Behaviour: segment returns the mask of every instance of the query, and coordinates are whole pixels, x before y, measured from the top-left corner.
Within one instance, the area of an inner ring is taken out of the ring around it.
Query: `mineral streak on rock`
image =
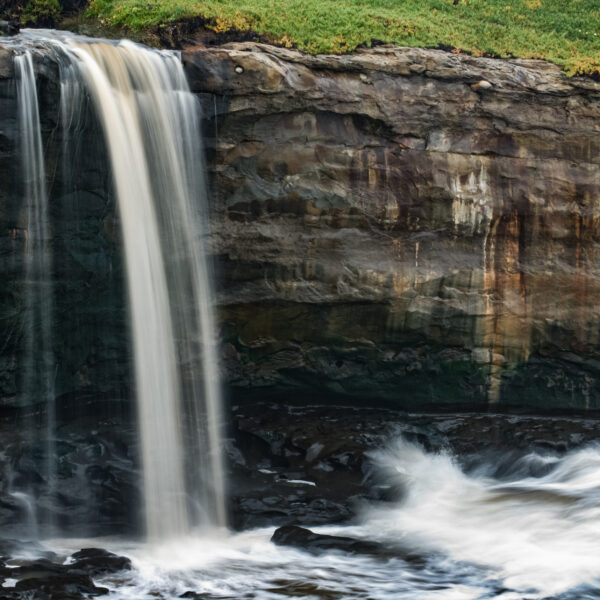
[[[297,52],[248,42],[216,48],[189,48],[183,56],[193,87],[205,101],[216,212],[214,246],[221,263],[221,301],[229,381],[242,388],[311,390],[321,386],[346,396],[384,397],[401,404],[498,403],[555,408],[599,408],[598,363],[598,212],[600,201],[600,85],[586,78],[567,79],[556,66],[540,61],[482,59],[423,49],[379,47],[344,56],[308,56]]]

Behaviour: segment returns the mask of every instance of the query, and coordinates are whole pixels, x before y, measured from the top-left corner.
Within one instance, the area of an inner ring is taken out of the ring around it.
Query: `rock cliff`
[[[217,47],[187,47],[182,55],[190,81],[204,108],[207,155],[214,214],[211,243],[216,259],[225,379],[235,397],[296,397],[306,400],[386,401],[407,408],[446,405],[469,407],[507,406],[546,409],[600,409],[599,275],[600,207],[600,84],[588,79],[566,79],[557,67],[540,61],[502,61],[421,49],[377,47],[345,56],[308,56],[295,51],[247,42]],[[55,245],[57,393],[65,398],[87,392],[115,395],[130,385],[117,219],[103,145],[91,110],[82,120],[76,196],[61,194],[60,134],[57,124],[59,93],[55,65],[37,61],[44,140],[47,156]],[[19,199],[15,85],[10,52],[0,49],[0,266],[3,281],[0,298],[3,347],[0,356],[0,394],[5,405],[19,401],[22,254],[27,232]]]
[[[600,408],[599,299],[598,257],[600,194],[600,85],[589,79],[566,79],[556,66],[540,61],[482,59],[434,50],[378,47],[346,56],[312,56],[258,44],[240,43],[218,48],[189,48],[182,54],[193,88],[204,100],[215,211],[214,245],[220,268],[220,294],[228,381],[241,388],[296,392],[303,396],[385,399],[406,407],[440,404],[533,406],[540,408]]]

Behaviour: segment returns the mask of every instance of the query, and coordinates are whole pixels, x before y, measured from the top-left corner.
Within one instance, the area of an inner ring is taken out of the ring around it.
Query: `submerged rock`
[[[308,529],[292,525],[288,525],[279,528],[275,531],[271,539],[274,544],[297,547],[309,552],[319,554],[335,550],[350,553],[379,555],[384,554],[389,554],[389,550],[384,550],[383,546],[379,544],[347,537],[319,534],[315,533]]]
[[[18,599],[34,597],[40,600],[82,600],[86,598],[108,594],[109,590],[103,587],[95,585],[92,577],[115,573],[133,568],[128,558],[116,555],[103,549],[87,548],[72,554],[70,563],[59,562],[46,558],[31,560],[20,558],[11,559],[11,567],[7,567],[2,562],[0,566],[0,578],[17,580],[13,587],[4,587],[3,591],[8,599]],[[24,544],[11,546],[11,550],[18,553],[28,546]]]
[[[130,559],[126,557],[120,556],[105,550],[97,548],[86,548],[75,553],[70,557],[75,561],[68,565],[70,572],[77,571],[82,571],[88,575],[94,577],[101,575],[109,574],[132,569],[132,564]]]

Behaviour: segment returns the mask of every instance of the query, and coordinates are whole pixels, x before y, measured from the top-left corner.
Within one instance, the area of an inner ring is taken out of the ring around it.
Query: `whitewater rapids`
[[[517,600],[551,598],[578,600],[600,598],[600,445],[590,445],[562,455],[531,453],[514,460],[509,454],[462,468],[458,458],[448,453],[430,453],[400,438],[384,449],[372,454],[372,480],[395,491],[395,500],[366,506],[356,525],[312,528],[315,532],[347,536],[379,542],[389,550],[382,558],[329,552],[318,556],[296,549],[270,544],[273,528],[204,538],[188,538],[157,546],[108,540],[59,540],[47,543],[54,551],[65,552],[93,543],[133,558],[134,571],[100,579],[95,583],[110,588],[115,599],[154,598],[174,599],[191,590],[205,598],[255,598],[261,600],[281,598],[412,600],[481,600],[486,599]],[[407,551],[423,558],[418,561],[405,560]]]

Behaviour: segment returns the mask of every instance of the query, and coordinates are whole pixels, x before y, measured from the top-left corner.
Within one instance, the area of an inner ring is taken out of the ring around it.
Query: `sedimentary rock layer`
[[[540,61],[495,60],[421,49],[378,47],[343,56],[312,56],[259,44],[239,43],[216,47],[187,47],[182,56],[193,88],[203,104],[213,210],[212,241],[219,287],[223,370],[232,394],[295,395],[305,399],[385,400],[402,407],[511,405],[544,408],[600,409],[599,280],[598,256],[600,193],[600,84],[588,79],[567,79],[556,66]],[[57,122],[58,91],[55,66],[40,58],[37,64],[55,249],[57,392],[66,397],[95,390],[110,395],[130,386],[118,224],[103,143],[91,109],[82,117],[76,173],[79,182],[76,195],[60,192],[65,173],[60,160],[62,138]],[[16,95],[11,54],[0,49],[0,256],[3,347],[0,353],[0,395],[4,403],[19,403],[22,252],[28,233],[19,199]]]
[[[220,258],[221,301],[229,381],[241,387],[297,389],[301,394],[322,389],[357,398],[386,398],[403,406],[444,403],[600,408],[598,330],[600,325],[598,263],[600,188],[600,85],[588,79],[567,79],[556,66],[540,61],[482,59],[431,50],[379,47],[344,56],[307,56],[294,51],[246,43],[217,48],[190,48],[182,54],[194,89],[205,99],[215,210],[215,250]]]

